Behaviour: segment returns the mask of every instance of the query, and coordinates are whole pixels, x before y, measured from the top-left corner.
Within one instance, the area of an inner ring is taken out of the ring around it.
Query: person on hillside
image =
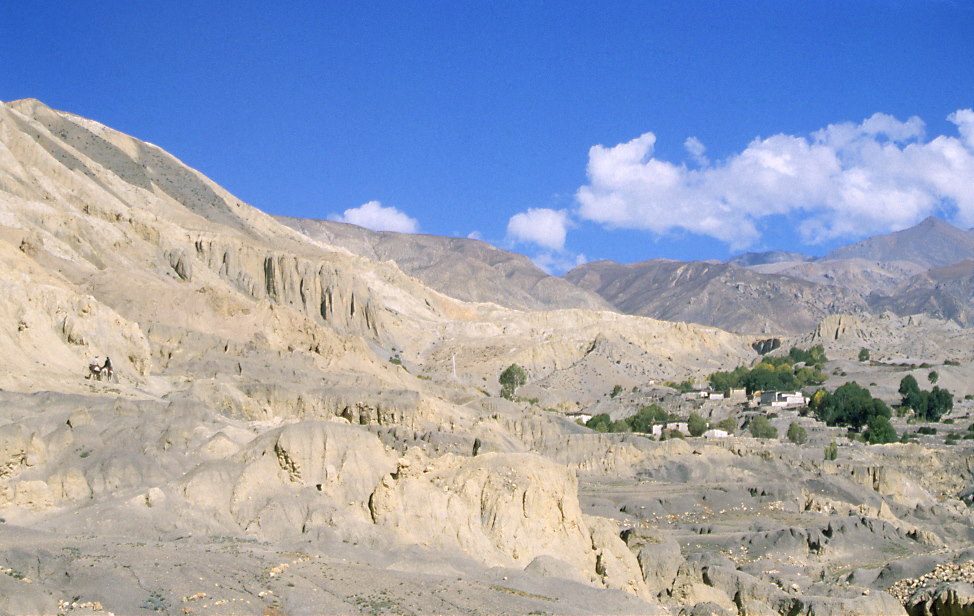
[[[93,376],[97,377],[101,370],[101,366],[99,357],[95,356],[90,362],[88,367],[89,371],[85,378],[89,379]]]
[[[113,370],[112,364],[110,359],[111,358],[106,356],[106,359],[104,364],[102,367],[102,369],[110,374],[114,371]]]

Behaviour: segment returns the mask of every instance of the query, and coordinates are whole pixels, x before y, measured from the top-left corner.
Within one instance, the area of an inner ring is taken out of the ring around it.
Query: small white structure
[[[575,411],[577,412],[570,412],[565,415],[569,420],[578,422],[580,420],[582,424],[586,423],[592,419],[593,415],[582,412]]]
[[[689,434],[688,426],[687,422],[670,422],[663,424],[657,424],[652,427],[652,436],[659,437],[664,429],[669,430],[677,430],[685,435]]]
[[[723,400],[725,397],[724,393],[710,392],[708,398],[710,400]]]
[[[747,399],[746,390],[745,388],[731,388],[728,392],[727,399],[735,401],[744,401]]]
[[[702,436],[706,438],[727,438],[731,435],[727,431],[719,429],[710,429],[705,431]]]
[[[760,398],[760,404],[763,406],[769,406],[779,408],[785,408],[795,406],[802,406],[807,404],[809,399],[800,392],[784,392],[771,391],[767,392],[762,392]]]

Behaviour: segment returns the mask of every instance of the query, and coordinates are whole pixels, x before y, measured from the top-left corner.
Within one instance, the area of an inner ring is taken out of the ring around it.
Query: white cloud
[[[552,275],[560,275],[572,269],[588,262],[587,257],[583,254],[573,255],[562,253],[545,251],[530,258],[539,268]]]
[[[705,155],[706,148],[702,142],[695,136],[690,136],[684,143],[684,147],[690,155],[692,159],[700,165],[704,166],[709,164],[709,160]]]
[[[379,201],[370,201],[358,207],[345,210],[342,215],[335,215],[329,216],[330,220],[352,224],[378,231],[390,231],[406,233],[416,233],[419,229],[419,222],[394,207],[383,207]]]
[[[544,208],[531,208],[524,212],[516,214],[510,218],[507,227],[507,236],[515,242],[526,242],[533,243],[550,250],[563,251],[568,228],[572,225],[567,211]]]
[[[479,240],[483,240],[482,234],[477,230],[470,232],[466,237],[469,239]]]
[[[781,134],[752,141],[742,152],[712,164],[703,159],[704,145],[692,137],[683,146],[702,166],[696,170],[652,157],[656,136],[651,132],[614,147],[594,146],[589,150],[588,183],[577,191],[578,216],[612,227],[645,229],[662,235],[677,228],[714,237],[739,250],[759,241],[758,221],[774,214],[794,214],[802,221],[800,230],[806,241],[815,242],[837,237],[858,236],[901,229],[939,211],[953,211],[955,221],[966,227],[974,224],[974,110],[966,109],[951,114],[948,119],[957,126],[960,137],[940,136],[924,142],[924,123],[916,116],[904,122],[879,112],[859,124],[845,123],[831,125],[807,137]]]

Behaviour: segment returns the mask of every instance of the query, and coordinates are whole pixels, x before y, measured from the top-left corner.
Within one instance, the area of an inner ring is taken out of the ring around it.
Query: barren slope
[[[857,258],[885,262],[908,261],[926,268],[948,265],[964,259],[974,258],[974,236],[971,232],[963,230],[935,217],[930,217],[913,227],[885,235],[871,237],[852,245],[841,247],[826,255],[822,260]]]
[[[713,262],[693,262],[687,263],[658,259],[639,263],[623,265],[605,261],[586,264],[564,274],[567,280],[601,295],[623,312],[673,321],[685,321],[718,327],[732,331],[756,333],[795,333],[808,330],[828,314],[839,312],[859,312],[866,308],[865,302],[854,293],[833,287],[827,287],[785,276],[760,274],[738,266]]]

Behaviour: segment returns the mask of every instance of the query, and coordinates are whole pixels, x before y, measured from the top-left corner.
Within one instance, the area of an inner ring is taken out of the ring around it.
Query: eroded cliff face
[[[364,280],[351,274],[339,263],[316,262],[285,253],[275,253],[236,243],[202,238],[195,241],[195,253],[200,262],[249,297],[257,300],[266,299],[274,303],[290,307],[322,323],[326,323],[342,333],[360,335],[376,341],[380,338],[379,316],[370,290]]]

